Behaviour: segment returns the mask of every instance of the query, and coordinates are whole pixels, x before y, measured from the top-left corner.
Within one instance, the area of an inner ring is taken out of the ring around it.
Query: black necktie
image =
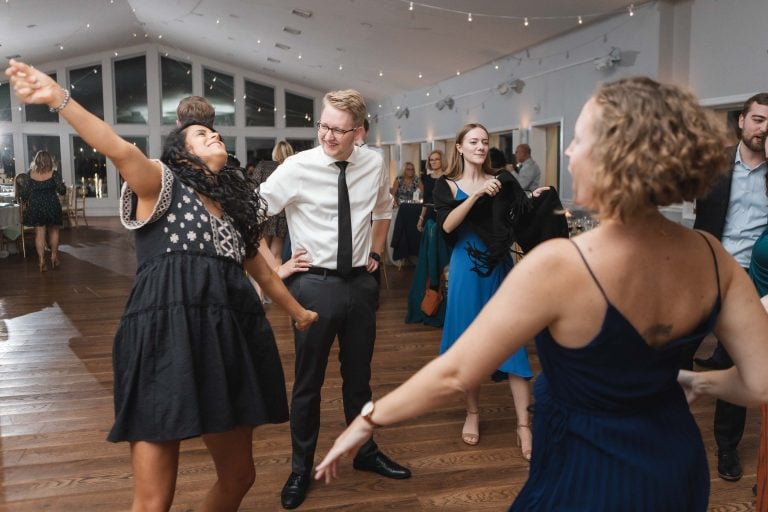
[[[338,161],[334,163],[340,170],[338,181],[338,237],[337,270],[341,276],[345,276],[350,275],[352,268],[352,238],[351,217],[349,195],[345,172],[348,162],[344,161]]]

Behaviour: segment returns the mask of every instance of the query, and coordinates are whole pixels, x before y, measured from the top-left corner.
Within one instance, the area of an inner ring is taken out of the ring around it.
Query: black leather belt
[[[311,274],[326,276],[338,277],[345,278],[351,278],[366,272],[366,267],[362,266],[358,267],[353,267],[348,275],[344,276],[339,273],[336,269],[329,269],[321,267],[317,267],[313,266],[308,268],[307,272]]]

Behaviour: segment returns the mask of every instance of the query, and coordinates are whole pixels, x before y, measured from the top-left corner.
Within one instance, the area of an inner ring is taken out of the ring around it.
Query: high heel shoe
[[[46,272],[48,269],[47,265],[44,259],[40,259],[39,262],[39,269],[41,273]]]
[[[56,270],[60,265],[60,262],[57,256],[56,258],[51,257],[51,268],[52,270]]]
[[[532,446],[524,447],[521,436],[521,429],[527,429],[531,437],[531,446],[532,444],[532,433],[530,425],[526,424],[518,424],[517,429],[517,447],[521,448],[521,452],[522,456],[526,461],[530,462],[532,453]]]
[[[469,420],[470,416],[479,416],[479,410],[473,410],[475,411],[467,410],[467,417],[465,421],[464,428],[461,434],[461,437],[464,443],[471,446],[474,446],[478,444],[480,439],[479,432],[479,417],[478,420],[477,432],[467,431],[467,423]]]

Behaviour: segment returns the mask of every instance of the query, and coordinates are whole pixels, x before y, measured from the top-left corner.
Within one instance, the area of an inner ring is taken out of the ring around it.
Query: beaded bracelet
[[[66,107],[70,99],[70,93],[68,89],[61,88],[64,94],[64,98],[60,104],[56,107],[49,107],[49,111],[52,113],[58,113]]]

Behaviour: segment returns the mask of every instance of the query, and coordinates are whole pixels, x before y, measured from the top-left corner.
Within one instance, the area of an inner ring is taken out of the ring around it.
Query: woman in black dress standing
[[[62,224],[62,210],[58,195],[66,191],[59,172],[55,168],[53,160],[48,151],[42,150],[37,152],[32,162],[27,183],[20,191],[20,196],[24,205],[23,225],[35,227],[35,245],[39,261],[39,268],[42,273],[48,269],[45,257],[46,238],[51,252],[51,268],[56,269],[60,264],[58,256],[59,236],[59,229]]]

